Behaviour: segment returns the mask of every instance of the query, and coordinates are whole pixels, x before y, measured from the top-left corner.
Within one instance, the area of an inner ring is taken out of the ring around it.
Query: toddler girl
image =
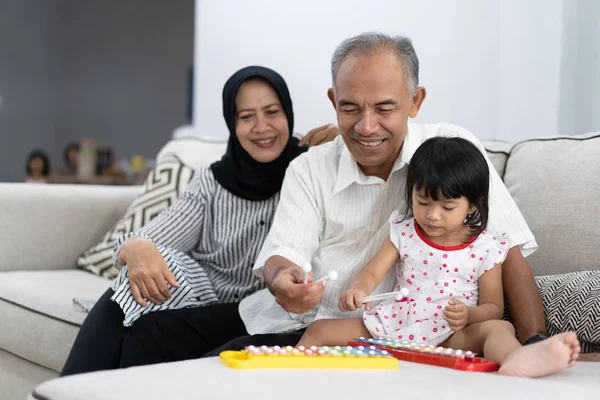
[[[379,337],[474,351],[502,365],[499,373],[534,377],[546,375],[572,366],[581,350],[574,332],[563,333],[541,342],[524,347],[516,340],[513,325],[500,320],[504,311],[501,264],[510,248],[510,242],[504,233],[485,232],[488,215],[489,168],[484,157],[475,145],[462,138],[435,137],[426,141],[417,149],[408,167],[406,190],[407,214],[402,216],[395,210],[390,219],[390,234],[377,254],[358,274],[339,300],[340,311],[353,311],[361,307],[363,299],[375,289],[392,267],[396,265],[397,289],[408,288],[409,296],[401,301],[393,300],[374,306],[368,303],[363,318],[320,320],[310,325],[298,345],[344,345],[355,337]]]

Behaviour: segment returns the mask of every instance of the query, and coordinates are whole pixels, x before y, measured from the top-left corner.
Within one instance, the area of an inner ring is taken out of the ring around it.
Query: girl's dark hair
[[[40,157],[43,161],[44,165],[42,172],[42,175],[47,177],[50,173],[50,164],[49,159],[45,152],[44,152],[40,150],[33,150],[28,156],[26,164],[26,171],[27,175],[31,175],[32,172],[30,167],[30,163],[32,159]]]
[[[437,202],[440,198],[456,199],[465,196],[471,204],[475,205],[477,209],[466,222],[467,226],[472,227],[474,235],[481,233],[487,225],[489,213],[488,196],[490,175],[488,165],[485,158],[479,149],[471,142],[465,139],[457,137],[434,137],[422,143],[412,157],[408,167],[406,190],[405,194],[408,205],[406,219],[413,216],[412,190],[424,190],[427,197]]]

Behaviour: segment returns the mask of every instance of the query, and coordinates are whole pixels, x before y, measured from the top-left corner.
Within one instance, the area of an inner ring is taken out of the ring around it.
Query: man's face
[[[340,132],[349,150],[353,154],[365,175],[372,175],[387,179],[394,163],[400,152],[406,135],[408,117],[415,117],[425,97],[425,89],[420,87],[415,90],[415,94],[411,95],[407,86],[402,61],[389,51],[382,51],[372,55],[360,56],[351,56],[343,62],[339,69],[335,84],[335,93],[330,89],[329,96],[336,110]]]

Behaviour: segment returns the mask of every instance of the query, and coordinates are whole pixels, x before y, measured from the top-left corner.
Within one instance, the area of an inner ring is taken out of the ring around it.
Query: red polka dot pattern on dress
[[[398,290],[406,286],[411,291],[410,302],[406,299],[400,303],[382,301],[383,310],[377,315],[373,312],[364,315],[365,324],[374,335],[414,341],[429,341],[428,345],[437,345],[452,333],[445,320],[442,311],[450,298],[455,297],[469,305],[476,305],[478,300],[477,277],[496,264],[501,263],[509,248],[501,247],[509,242],[499,235],[496,241],[492,241],[492,235],[481,234],[477,239],[458,250],[438,247],[423,241],[415,231],[412,221],[392,225],[398,229],[393,234],[397,240],[396,245],[403,250],[401,260],[396,266],[399,279]]]

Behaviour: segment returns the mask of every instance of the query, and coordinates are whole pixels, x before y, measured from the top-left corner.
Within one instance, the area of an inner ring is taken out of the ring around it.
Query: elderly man
[[[343,314],[338,308],[338,299],[354,276],[376,252],[389,232],[388,219],[393,210],[405,211],[406,205],[403,195],[407,166],[416,148],[425,140],[434,136],[459,136],[470,140],[483,150],[481,145],[474,136],[462,128],[448,124],[418,125],[408,121],[416,116],[426,96],[426,88],[418,86],[418,59],[410,39],[374,33],[366,33],[346,40],[335,51],[332,61],[332,87],[328,95],[336,111],[341,134],[335,141],[308,152],[290,164],[282,189],[280,202],[269,234],[254,267],[255,273],[263,276],[268,288],[245,299],[240,306],[240,313],[248,331],[252,335],[236,339],[207,355],[215,355],[223,349],[238,349],[250,344],[281,345],[295,345],[306,327],[316,319],[360,316],[361,310]],[[512,247],[503,265],[503,279],[506,297],[521,340],[528,344],[544,339],[545,327],[541,301],[530,269],[524,257],[536,250],[537,246],[533,235],[510,195],[490,163],[491,176],[490,195],[490,218],[487,229],[491,231],[500,230],[511,238]],[[394,287],[395,274],[389,274],[374,293],[389,291]],[[334,270],[338,272],[340,279],[323,284],[312,282]],[[303,283],[304,274],[300,266],[312,265],[312,274],[307,285]]]

